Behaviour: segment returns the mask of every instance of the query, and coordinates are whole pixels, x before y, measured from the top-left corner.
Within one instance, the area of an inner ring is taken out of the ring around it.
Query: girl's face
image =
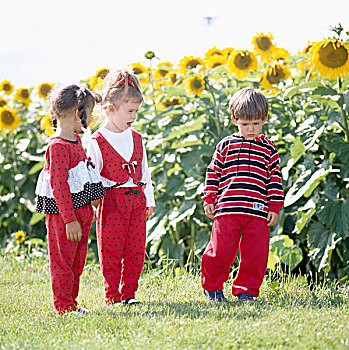
[[[264,120],[250,120],[252,121],[244,120],[235,120],[233,117],[233,121],[236,126],[237,126],[240,133],[243,137],[249,140],[253,140],[259,136],[261,132],[263,124],[265,123],[266,119]]]
[[[129,101],[127,102],[123,102],[118,108],[113,105],[108,105],[107,111],[108,121],[106,127],[111,131],[115,132],[120,133],[128,129],[132,125],[136,118],[136,114],[138,111],[141,103]]]

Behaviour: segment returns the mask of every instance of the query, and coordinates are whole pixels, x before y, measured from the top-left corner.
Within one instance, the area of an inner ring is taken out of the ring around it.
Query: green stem
[[[217,107],[217,102],[211,84],[209,84],[206,80],[206,84],[208,87],[213,99],[213,103],[215,111],[214,116],[214,122],[216,126],[218,137],[221,135],[221,128],[219,120],[219,115],[218,111],[216,107]]]
[[[348,142],[349,142],[349,132],[348,121],[348,117],[343,109],[341,109],[343,120],[343,127],[345,135],[345,141]],[[340,91],[342,87],[342,78],[338,77],[340,78],[337,78],[338,88],[338,92],[340,95]]]

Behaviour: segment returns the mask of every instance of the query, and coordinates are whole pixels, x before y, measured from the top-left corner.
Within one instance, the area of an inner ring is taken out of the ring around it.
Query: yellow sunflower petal
[[[5,91],[3,92],[7,95],[9,95],[14,91],[14,87],[13,85],[10,81],[5,79],[5,80],[1,82],[0,87],[0,91]]]
[[[199,76],[200,75],[195,74],[194,76],[190,77],[187,81],[187,87],[190,93],[192,93],[198,96],[201,95],[205,87],[205,84],[204,79]]]
[[[48,96],[54,87],[54,84],[50,84],[46,82],[41,84],[38,87],[38,95],[46,100]]]
[[[336,39],[326,39],[311,46],[309,53],[309,61],[312,66],[319,72],[321,76],[326,78],[333,79],[341,77],[344,77],[349,74],[349,46],[345,43]]]
[[[0,128],[1,130],[6,132],[8,131],[13,132],[18,126],[20,122],[20,118],[19,118],[14,110],[5,106],[6,107],[0,107]]]
[[[238,79],[242,79],[249,76],[249,71],[257,71],[257,60],[254,54],[246,50],[238,50],[231,54],[227,62],[227,68],[229,76],[230,75],[235,73]]]

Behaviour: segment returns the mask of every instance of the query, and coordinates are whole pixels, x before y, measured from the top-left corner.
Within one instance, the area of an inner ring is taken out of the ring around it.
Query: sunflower
[[[52,90],[55,84],[43,83],[39,85],[38,89],[38,93],[40,97],[45,99],[46,100],[49,94]]]
[[[88,84],[92,89],[101,90],[102,88],[103,81],[108,74],[110,70],[109,69],[104,67],[96,71],[95,75],[89,78]]]
[[[227,58],[235,51],[235,49],[231,47],[226,47],[228,48],[225,48],[222,50],[224,54]]]
[[[50,137],[51,136],[55,133],[55,132],[52,127],[51,117],[48,113],[41,118],[40,124],[40,128],[41,130],[45,130],[45,134]]]
[[[5,79],[0,85],[0,91],[5,91],[3,92],[7,95],[9,95],[13,92],[14,88],[14,87],[11,82]]]
[[[149,84],[149,81],[150,69],[147,67],[138,62],[139,63],[132,63],[131,66],[133,73],[138,76],[139,79],[141,83],[145,84]]]
[[[252,43],[254,46],[254,50],[256,51],[258,55],[260,55],[263,60],[270,60],[270,57],[275,47],[275,45],[273,42],[273,35],[270,33],[267,34],[261,33],[260,34],[256,33],[258,35],[254,37],[253,36]]]
[[[309,53],[310,50],[314,43],[310,43],[308,40],[307,46],[301,51],[297,53],[300,55],[303,55]]]
[[[154,78],[157,79],[161,79],[166,77],[171,70],[171,68],[174,66],[169,62],[162,62],[157,65],[157,69],[155,71]]]
[[[0,97],[0,107],[3,107],[7,105],[8,104],[8,100],[7,100],[2,97]]]
[[[236,73],[238,79],[242,79],[248,76],[250,71],[254,71],[257,70],[257,60],[254,54],[246,50],[239,50],[230,55],[229,60],[228,58],[227,64],[228,74]]]
[[[16,100],[20,102],[26,107],[28,107],[30,102],[31,102],[30,98],[30,94],[29,89],[25,88],[21,88],[16,90],[16,93],[14,97],[14,100]]]
[[[177,81],[177,72],[175,71],[171,71],[167,74],[166,78],[168,78],[168,85],[174,85]]]
[[[225,52],[224,54],[223,50],[217,49],[215,45],[214,47],[208,50],[205,54],[205,61],[209,60],[211,57],[216,56],[223,56],[221,57],[225,56]]]
[[[215,55],[216,56],[211,56],[206,62],[206,66],[210,69],[216,68],[217,66],[224,65],[226,62],[226,58],[225,56],[221,56]]]
[[[182,104],[182,98],[178,96],[173,96],[161,102],[164,107],[166,108],[172,106],[174,106]]]
[[[186,73],[187,70],[195,68],[200,65],[203,66],[204,66],[204,61],[199,57],[195,58],[192,56],[188,56],[190,57],[185,56],[184,58],[180,60],[179,64],[179,68],[182,73]]]
[[[15,111],[14,110],[7,107],[1,107],[0,110],[0,129],[4,131],[14,131],[18,126],[20,122],[20,118],[17,116]]]
[[[286,49],[282,48],[275,48],[273,52],[272,53],[272,57],[273,61],[284,61],[288,59],[291,55]]]
[[[328,77],[329,79],[333,79],[346,76],[349,72],[349,46],[343,42],[336,39],[326,39],[322,41],[317,43],[316,43],[310,48],[309,55],[309,61],[312,66],[318,71],[322,77]]]
[[[275,63],[266,69],[262,77],[260,82],[261,86],[265,88],[267,90],[277,90],[277,87],[273,86],[278,84],[283,80],[289,78],[291,75],[288,67],[285,65],[279,63]]]
[[[15,233],[15,237],[16,239],[18,244],[19,244],[23,243],[25,239],[25,235],[23,231],[18,231]]]
[[[203,79],[199,75],[195,74],[194,76],[190,77],[187,81],[187,87],[190,93],[192,93],[198,96],[201,95],[205,87],[205,83]]]

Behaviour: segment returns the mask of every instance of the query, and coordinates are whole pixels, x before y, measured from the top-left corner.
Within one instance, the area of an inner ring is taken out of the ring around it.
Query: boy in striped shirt
[[[214,220],[210,242],[206,248],[202,258],[201,271],[201,281],[204,295],[211,301],[226,301],[223,291],[223,283],[228,280],[231,267],[240,246],[240,262],[239,269],[232,286],[232,294],[242,301],[251,301],[259,295],[259,289],[266,271],[269,251],[270,226],[277,224],[280,210],[283,206],[283,192],[278,152],[274,144],[261,133],[262,125],[266,122],[268,111],[268,102],[264,95],[260,92],[251,88],[244,88],[236,93],[230,101],[229,108],[233,122],[238,128],[239,132],[226,137],[218,143],[211,162],[207,169],[205,187],[202,198],[204,202],[204,210],[206,215]]]

